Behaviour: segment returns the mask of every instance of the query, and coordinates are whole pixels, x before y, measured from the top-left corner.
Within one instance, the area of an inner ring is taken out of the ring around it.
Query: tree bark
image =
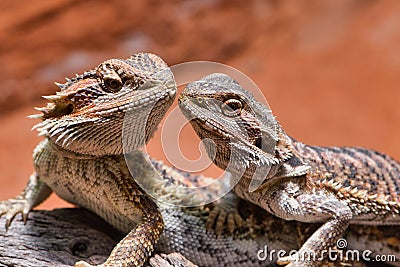
[[[23,267],[42,266],[61,266],[59,267],[73,266],[76,261],[83,260],[97,264],[103,263],[115,245],[122,239],[124,235],[116,230],[94,214],[86,210],[77,208],[75,209],[58,209],[51,211],[32,211],[25,226],[21,220],[19,215],[12,223],[8,231],[4,230],[5,221],[3,216],[0,220],[0,260],[0,266],[19,266]],[[158,267],[164,266],[171,267],[193,267],[193,264],[178,253],[174,253],[167,255],[161,254],[153,256],[145,266]]]

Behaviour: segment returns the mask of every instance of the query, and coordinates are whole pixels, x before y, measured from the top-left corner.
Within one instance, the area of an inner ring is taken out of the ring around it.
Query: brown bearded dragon
[[[365,225],[400,225],[400,198],[400,164],[389,156],[368,149],[345,147],[325,147],[309,146],[299,142],[288,136],[280,126],[268,107],[256,101],[253,96],[230,77],[224,74],[211,74],[187,86],[179,98],[180,107],[197,134],[204,142],[208,155],[216,155],[212,159],[215,164],[233,174],[234,192],[240,197],[258,205],[269,212],[285,220],[293,220],[308,223],[324,223],[304,243],[297,255],[301,256],[311,252],[320,255],[335,245],[350,223]],[[304,260],[298,261],[285,257],[280,259],[280,263],[290,266],[317,266],[318,262]]]
[[[133,181],[126,166],[123,154],[122,131],[125,114],[130,112],[136,115],[130,117],[136,131],[126,132],[129,142],[127,149],[133,151],[143,146],[152,136],[164,114],[174,100],[176,92],[176,85],[171,71],[161,58],[153,54],[138,53],[125,60],[113,59],[103,62],[95,69],[67,80],[66,84],[58,84],[61,90],[54,95],[43,97],[51,101],[46,107],[37,109],[43,113],[33,116],[43,120],[34,127],[46,138],[35,148],[33,157],[35,172],[31,175],[28,184],[22,193],[15,198],[0,202],[0,215],[5,214],[7,229],[16,214],[22,213],[25,222],[29,211],[43,201],[53,192],[65,200],[94,212],[116,228],[128,234],[114,249],[107,260],[102,266],[141,266],[149,256],[163,229],[162,216],[155,203]],[[74,266],[92,266],[83,261]]]
[[[298,228],[309,228],[308,225],[285,221],[272,216],[245,201],[237,202],[233,199],[228,200],[232,208],[240,210],[240,215],[245,219],[240,229],[222,232],[218,235],[205,230],[206,220],[213,205],[188,208],[173,207],[161,201],[179,197],[174,184],[195,184],[202,179],[174,169],[155,161],[151,161],[152,167],[143,153],[135,150],[145,144],[151,137],[159,122],[174,99],[176,88],[171,71],[160,58],[153,54],[141,53],[124,60],[114,59],[106,61],[94,69],[58,85],[61,89],[56,95],[44,97],[50,101],[47,107],[38,109],[43,113],[34,117],[43,119],[36,127],[45,138],[34,151],[34,171],[25,190],[15,198],[0,202],[0,211],[7,229],[16,214],[21,213],[25,222],[30,210],[46,199],[53,192],[70,202],[93,211],[114,227],[127,234],[115,247],[106,262],[98,266],[142,266],[155,247],[157,252],[179,252],[200,266],[263,266],[272,265],[276,258],[257,259],[257,253],[267,247],[272,251],[297,249],[309,231],[297,231]],[[348,232],[348,237],[353,247],[361,249],[372,248],[378,252],[395,254],[399,247],[393,246],[393,240],[385,242],[387,234],[379,229],[366,228]],[[124,160],[121,137],[123,133],[122,125],[126,113],[132,113],[135,120],[130,122],[132,131],[125,132],[129,141],[127,147],[130,152]],[[150,198],[134,181],[139,175],[153,183],[154,190],[160,195],[160,203]],[[126,161],[135,166],[134,172],[129,173]],[[347,261],[338,261],[331,266],[343,266]],[[91,266],[84,262],[79,262],[75,266]],[[364,264],[357,261],[359,267]]]

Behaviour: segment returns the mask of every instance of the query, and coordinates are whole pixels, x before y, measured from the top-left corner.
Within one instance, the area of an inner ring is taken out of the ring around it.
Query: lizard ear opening
[[[260,149],[262,149],[262,137],[261,136],[259,137],[255,140],[254,145]]]
[[[64,114],[62,115],[68,115],[72,113],[74,109],[74,105],[71,103],[67,104],[64,108]]]
[[[67,115],[69,115],[74,112],[75,108],[75,104],[68,100],[60,100],[58,101],[54,101],[54,103],[48,103],[47,107],[41,108],[37,108],[37,110],[39,110],[43,112],[43,117],[44,119],[60,117]]]
[[[253,143],[254,147],[255,146],[264,152],[265,152],[271,155],[274,155],[274,153],[277,142],[273,137],[269,135],[269,133],[262,131],[261,130],[260,136],[257,137]]]

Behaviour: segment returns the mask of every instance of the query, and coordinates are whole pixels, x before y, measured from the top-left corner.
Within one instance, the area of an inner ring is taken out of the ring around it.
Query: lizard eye
[[[221,105],[221,107],[222,113],[227,116],[230,117],[234,117],[240,115],[243,106],[241,102],[242,101],[240,101],[236,99],[230,99],[226,101]]]
[[[104,80],[105,89],[110,92],[115,92],[120,91],[123,85],[121,81],[116,79],[109,78]]]

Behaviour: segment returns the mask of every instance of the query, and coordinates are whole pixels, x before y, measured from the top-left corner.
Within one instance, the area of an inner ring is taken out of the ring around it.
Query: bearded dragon
[[[113,250],[103,266],[139,266],[143,264],[152,251],[163,230],[162,216],[156,204],[134,182],[127,168],[123,154],[122,132],[125,115],[130,112],[137,116],[130,116],[135,127],[134,131],[126,131],[125,136],[128,142],[125,148],[128,152],[142,147],[152,136],[164,114],[175,98],[176,87],[172,72],[163,60],[154,54],[138,53],[126,59],[113,59],[103,62],[96,68],[68,80],[63,84],[57,84],[61,90],[54,95],[43,97],[51,102],[46,107],[37,109],[43,113],[31,117],[42,119],[35,127],[44,138],[34,150],[33,157],[35,171],[30,177],[28,184],[22,193],[15,198],[0,202],[0,215],[5,214],[6,218],[5,225],[7,229],[16,214],[22,213],[25,222],[30,210],[42,202],[53,192],[65,200],[92,211],[119,230],[128,233]],[[82,260],[74,266],[92,266]]]
[[[389,156],[368,149],[347,147],[322,147],[306,145],[288,136],[279,124],[269,108],[258,101],[236,81],[227,75],[217,73],[205,77],[188,85],[179,97],[179,106],[199,137],[204,140],[206,151],[217,166],[232,173],[233,191],[240,197],[260,206],[267,211],[285,220],[293,220],[306,223],[324,223],[304,243],[297,255],[304,255],[310,252],[319,255],[332,248],[348,227],[349,223],[365,225],[400,225],[400,164]],[[317,261],[297,261],[286,257],[280,259],[280,263],[290,266],[317,266]]]

